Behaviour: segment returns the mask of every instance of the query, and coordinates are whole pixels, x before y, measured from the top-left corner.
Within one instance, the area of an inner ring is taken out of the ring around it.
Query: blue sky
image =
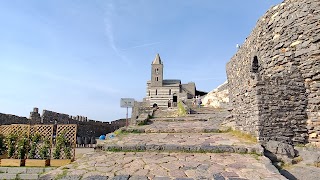
[[[0,96],[0,112],[22,116],[28,116],[33,107],[51,110],[72,115],[83,115],[96,120],[109,121],[125,117],[125,109],[120,108],[120,98],[127,97],[142,100],[146,93],[146,81],[150,79],[150,73],[151,63],[158,52],[164,64],[164,79],[180,79],[185,83],[192,81],[196,83],[197,89],[205,91],[210,91],[226,80],[225,65],[236,51],[236,44],[241,44],[250,33],[259,18],[272,6],[282,2],[281,0],[232,0],[226,1],[200,0],[118,0],[49,0],[45,1],[33,0],[1,0],[0,5],[0,77],[1,81]]]

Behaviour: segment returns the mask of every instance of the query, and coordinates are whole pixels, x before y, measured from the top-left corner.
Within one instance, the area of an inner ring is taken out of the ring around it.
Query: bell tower
[[[162,87],[163,83],[163,65],[161,60],[159,54],[157,54],[153,62],[152,61],[151,74],[151,86],[154,87]]]

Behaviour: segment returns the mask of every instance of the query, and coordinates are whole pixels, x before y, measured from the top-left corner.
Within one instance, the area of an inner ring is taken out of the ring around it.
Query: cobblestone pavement
[[[254,180],[258,179],[273,180],[280,180],[287,179],[282,176],[279,173],[266,157],[256,155],[231,153],[227,154],[221,153],[184,153],[130,152],[97,152],[86,154],[81,158],[69,165],[61,167],[41,176],[41,179],[52,179],[56,178],[65,179],[124,179],[137,180],[152,179],[156,180],[177,179],[184,180],[213,179],[217,180],[230,179],[244,180],[247,179]]]

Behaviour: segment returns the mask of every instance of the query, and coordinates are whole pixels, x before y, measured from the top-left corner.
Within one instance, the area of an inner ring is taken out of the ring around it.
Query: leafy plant
[[[15,153],[15,147],[17,142],[18,136],[16,134],[12,133],[11,133],[5,138],[5,142],[7,150],[7,157],[9,158],[13,158]]]
[[[71,147],[70,142],[66,139],[65,135],[66,137],[65,133],[63,133],[59,135],[56,140],[56,147],[53,153],[54,160],[55,159],[60,159],[61,157],[61,151],[63,150],[65,156],[65,158],[70,159],[71,159]]]
[[[50,141],[47,139],[46,138],[43,142],[43,143],[39,151],[39,152],[41,159],[49,159],[49,153],[50,145]]]
[[[28,158],[33,159],[37,157],[35,157],[36,155],[36,151],[37,145],[41,138],[40,134],[37,133],[35,134],[31,137],[30,146],[30,150],[28,154]]]
[[[66,146],[65,148],[64,146],[64,152],[66,159],[71,159],[71,147],[70,146]]]
[[[18,159],[25,159],[26,154],[28,151],[28,137],[27,139],[26,135],[24,135],[18,140],[17,145],[17,155]]]
[[[5,140],[4,136],[0,134],[0,154],[1,156],[4,152],[6,148],[5,147],[4,140]]]

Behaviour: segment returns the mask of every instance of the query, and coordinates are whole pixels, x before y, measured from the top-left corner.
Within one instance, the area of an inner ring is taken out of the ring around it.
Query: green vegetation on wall
[[[179,101],[178,104],[178,112],[179,116],[183,116],[187,114],[187,112],[183,105],[181,101]]]

